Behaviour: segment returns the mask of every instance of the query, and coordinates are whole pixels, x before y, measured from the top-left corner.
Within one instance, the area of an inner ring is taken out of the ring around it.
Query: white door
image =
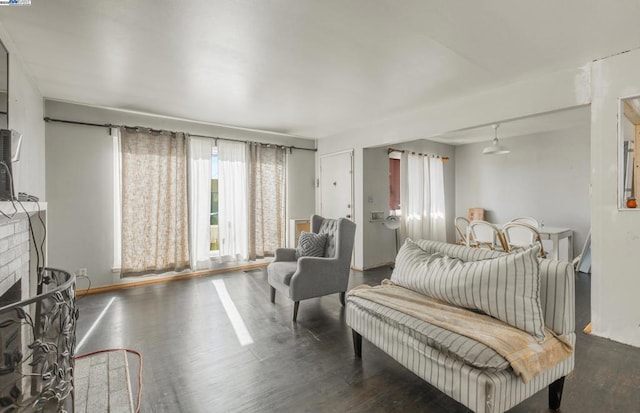
[[[320,157],[320,212],[321,216],[329,218],[337,218],[344,217],[354,220],[353,211],[353,151],[349,150],[332,154],[326,155]]]

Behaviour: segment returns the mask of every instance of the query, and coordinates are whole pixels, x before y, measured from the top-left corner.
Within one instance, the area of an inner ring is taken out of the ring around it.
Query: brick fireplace
[[[28,221],[27,215],[24,213],[16,214],[12,219],[0,215],[0,307],[4,306],[28,297],[30,289],[30,243]]]

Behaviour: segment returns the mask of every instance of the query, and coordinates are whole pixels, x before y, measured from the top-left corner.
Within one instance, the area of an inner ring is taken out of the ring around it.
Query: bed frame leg
[[[549,387],[549,408],[555,411],[559,410],[561,402],[565,377],[561,377],[561,378],[553,382]]]
[[[293,322],[295,322],[297,321],[297,317],[299,306],[300,301],[296,301],[294,302],[293,317]]]
[[[352,329],[353,343],[355,356],[358,358],[362,358],[362,337],[359,333]]]

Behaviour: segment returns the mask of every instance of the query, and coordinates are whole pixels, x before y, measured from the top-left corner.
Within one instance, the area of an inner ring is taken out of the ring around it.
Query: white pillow
[[[520,252],[491,259],[465,262],[459,259],[427,253],[411,240],[407,240],[400,250],[396,259],[396,266],[391,278],[394,283],[456,306],[482,311],[512,326],[528,332],[541,341],[545,338],[544,323],[544,316],[541,308],[539,295],[540,285],[538,253],[538,246]]]

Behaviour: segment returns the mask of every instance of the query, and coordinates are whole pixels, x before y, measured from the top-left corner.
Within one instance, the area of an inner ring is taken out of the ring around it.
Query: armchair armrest
[[[293,275],[290,282],[290,297],[295,301],[318,296],[346,291],[350,273],[350,267],[344,268],[343,264],[336,258],[314,257],[302,257],[298,259],[297,270]]]
[[[275,252],[275,257],[274,262],[281,261],[296,261],[296,255],[295,257],[296,249],[290,248],[277,248]]]

